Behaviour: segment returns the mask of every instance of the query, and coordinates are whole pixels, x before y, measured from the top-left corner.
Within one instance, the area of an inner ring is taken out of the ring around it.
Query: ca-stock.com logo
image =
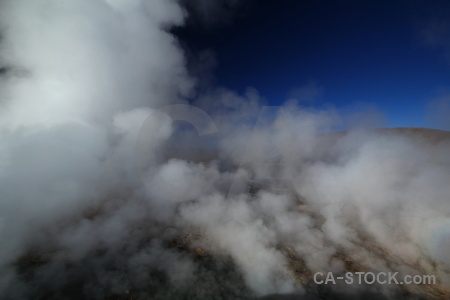
[[[148,184],[149,166],[155,155],[156,150],[159,144],[164,142],[164,136],[170,135],[170,125],[177,121],[182,121],[191,125],[195,130],[198,136],[215,138],[213,137],[219,133],[219,129],[212,117],[207,112],[196,106],[185,104],[175,104],[156,109],[152,109],[141,126],[137,135],[135,151],[135,163],[142,182],[146,185]],[[264,106],[261,109],[254,126],[253,131],[247,144],[252,146],[252,141],[257,139],[256,131],[266,125],[267,120],[271,120],[275,116],[285,109],[279,106]],[[289,178],[284,178],[280,174],[276,174],[270,178],[259,178],[258,181],[266,184],[275,183],[283,188],[288,189],[291,185]],[[250,193],[250,184],[243,188],[239,178],[235,176],[229,189],[228,195],[232,195],[238,193]],[[263,159],[258,163],[263,167],[275,167],[281,170],[280,162],[275,161],[273,155]],[[252,157],[252,150],[250,146],[241,150],[242,157],[241,161],[245,161]],[[239,171],[245,169],[241,164],[234,173],[239,175]],[[178,199],[178,201],[188,200],[189,195],[179,195],[179,197],[185,197],[185,199]],[[257,181],[252,183],[258,185]]]

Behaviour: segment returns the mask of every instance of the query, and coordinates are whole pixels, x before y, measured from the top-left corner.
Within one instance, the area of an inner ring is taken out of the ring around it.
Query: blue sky
[[[357,1],[353,0],[331,1],[318,0],[304,1],[280,1],[258,0],[243,5],[230,24],[202,30],[195,26],[189,26],[180,33],[181,39],[194,52],[207,50],[214,52],[218,63],[214,71],[215,83],[241,92],[250,86],[256,88],[270,105],[279,105],[288,99],[297,97],[301,104],[318,108],[330,105],[344,111],[365,107],[375,108],[383,113],[389,127],[435,127],[426,117],[428,104],[450,87],[450,1]]]

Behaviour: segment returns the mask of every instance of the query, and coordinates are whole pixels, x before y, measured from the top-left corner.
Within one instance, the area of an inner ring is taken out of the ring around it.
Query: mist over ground
[[[0,6],[0,299],[331,299],[364,298],[446,299],[450,294],[450,135],[447,131],[425,130],[372,130],[364,120],[378,119],[376,115],[341,116],[335,109],[316,110],[291,102],[282,107],[266,107],[257,90],[249,89],[243,95],[223,87],[211,86],[203,91],[198,90],[199,79],[188,72],[185,54],[169,28],[183,25],[188,15],[186,9],[176,0],[79,0],[55,1],[3,0]],[[320,287],[311,282],[314,272],[343,274],[348,271],[397,272],[401,274],[431,274],[436,276],[438,284],[421,286],[363,285]],[[227,0],[206,5],[204,1],[187,1],[201,12],[222,7]]]

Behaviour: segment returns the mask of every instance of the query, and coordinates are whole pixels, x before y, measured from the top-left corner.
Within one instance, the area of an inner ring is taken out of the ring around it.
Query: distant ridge
[[[395,128],[384,128],[364,129],[364,131],[378,133],[387,135],[398,136],[403,136],[414,139],[421,139],[428,142],[433,143],[438,143],[449,140],[450,142],[450,131],[443,130],[437,129],[426,128],[408,127],[399,127]],[[333,140],[341,138],[354,132],[359,130],[350,130],[348,131],[341,131],[326,133],[322,136],[327,137],[331,137]]]
[[[388,134],[403,135],[412,138],[420,138],[424,139],[433,143],[438,143],[443,141],[450,140],[450,131],[443,130],[437,129],[424,128],[408,127],[400,127],[396,128],[380,128],[375,130],[377,131]]]

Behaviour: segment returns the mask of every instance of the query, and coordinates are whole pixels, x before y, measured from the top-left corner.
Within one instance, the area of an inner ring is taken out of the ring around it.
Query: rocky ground
[[[60,286],[54,278],[48,277],[48,270],[52,268],[54,259],[52,252],[43,252],[39,250],[31,250],[16,261],[15,266],[22,283],[32,282],[32,288],[28,293],[35,299],[81,299],[87,288],[99,290],[97,295],[106,295],[101,299],[120,300],[155,299],[255,299],[256,297],[245,284],[239,269],[230,257],[216,250],[215,245],[203,236],[201,229],[187,228],[175,236],[161,241],[167,249],[190,258],[196,265],[194,276],[188,285],[174,286],[161,269],[145,269],[147,279],[144,283],[134,278],[132,272],[117,257],[127,257],[131,251],[126,244],[119,249],[114,249],[114,257],[108,270],[108,278],[116,278],[117,282],[104,282],[101,274],[97,274],[88,266],[103,265],[110,259],[111,249],[100,249],[95,253],[76,262],[66,261],[63,270],[54,270],[50,274],[58,276],[58,272],[65,272],[68,279]],[[346,289],[315,284],[313,280],[314,271],[309,269],[302,257],[288,244],[275,245],[289,262],[290,276],[303,291],[302,295],[271,295],[260,299],[386,299],[376,285],[362,290],[356,294],[349,293]],[[401,285],[392,287],[395,299],[424,299],[443,300],[450,299],[450,287],[442,283],[439,279],[436,285]],[[373,256],[389,265],[399,259],[369,236],[361,233],[359,240],[355,242]],[[389,133],[402,134],[435,143],[450,138],[450,132],[424,129],[388,129]],[[344,263],[344,272],[370,271],[370,267],[365,262],[364,258],[357,253],[349,253],[336,247],[335,257]],[[323,216],[298,199],[297,213],[309,215],[320,226],[323,221]],[[139,247],[152,243],[154,237],[150,235],[130,243]],[[260,183],[255,183],[250,187],[250,193],[256,196],[261,189],[268,189]],[[128,288],[124,290],[115,288],[121,280]],[[340,132],[332,137],[340,136]],[[94,213],[91,218],[98,217]],[[420,265],[413,268],[420,269]]]

